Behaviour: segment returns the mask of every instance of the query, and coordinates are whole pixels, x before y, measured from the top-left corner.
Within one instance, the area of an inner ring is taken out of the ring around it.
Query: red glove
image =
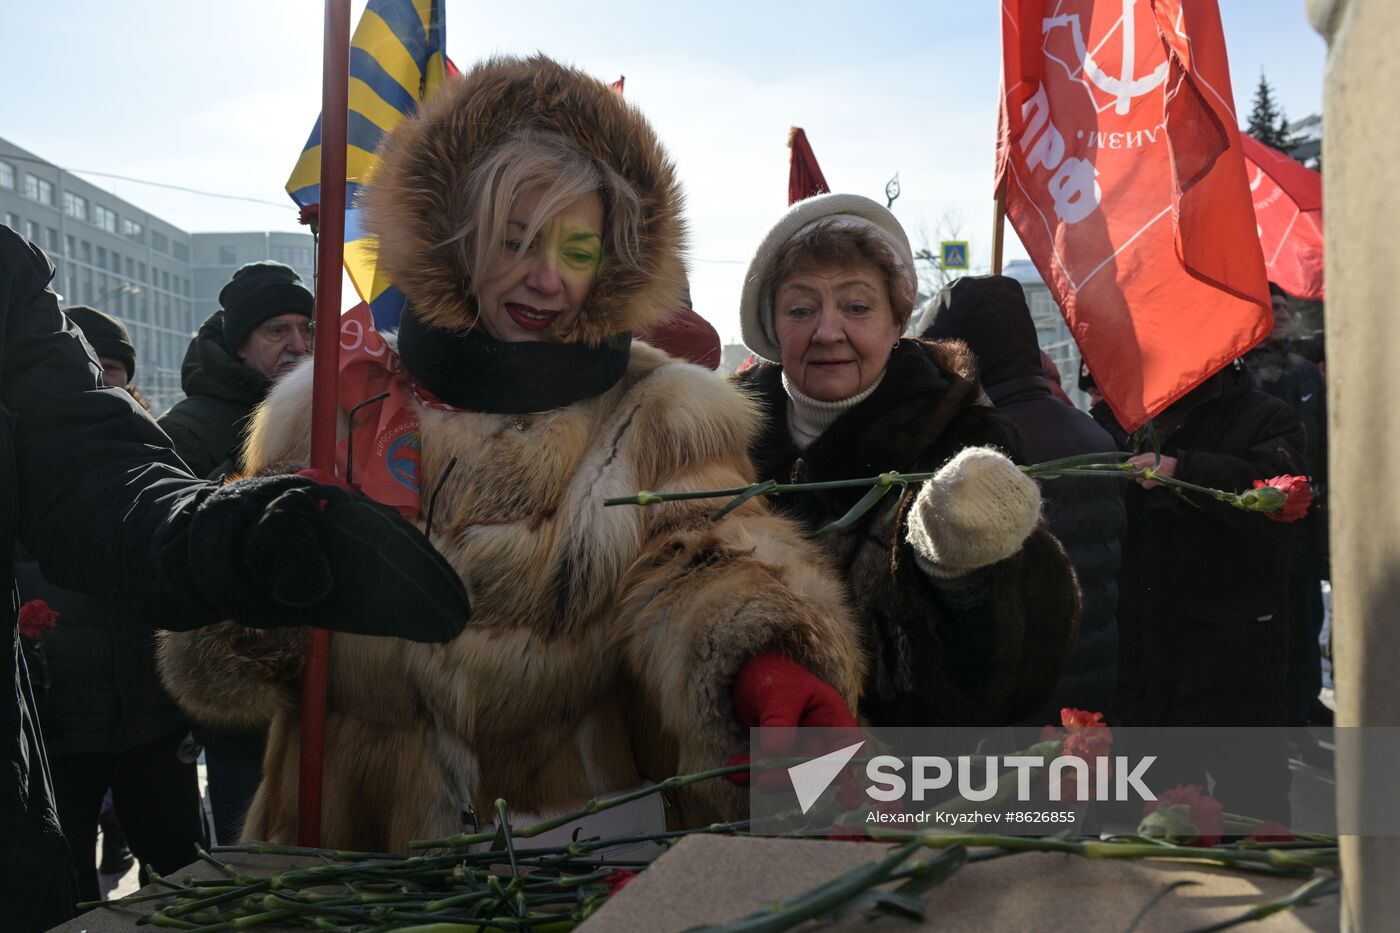
[[[795,727],[858,727],[845,701],[834,688],[788,657],[773,651],[755,656],[745,663],[735,680],[733,697],[736,714],[741,725],[750,728]]]
[[[820,727],[850,729],[858,741],[858,725],[845,701],[834,688],[788,657],[775,652],[767,652],[748,659],[736,678],[733,690],[735,711],[740,724],[748,728],[775,728]],[[773,755],[787,754],[792,750],[780,735],[770,735],[768,744],[785,746],[768,750]],[[735,784],[746,788],[750,782],[750,772],[738,772],[725,777]],[[745,763],[750,758],[746,753],[730,760],[728,764]],[[825,749],[811,749],[812,754],[821,754]]]

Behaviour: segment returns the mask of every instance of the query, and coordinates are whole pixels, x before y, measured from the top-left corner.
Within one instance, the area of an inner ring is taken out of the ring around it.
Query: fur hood
[[[561,133],[629,181],[641,199],[641,271],[631,273],[604,259],[571,340],[596,345],[610,336],[654,323],[676,309],[684,287],[682,254],[686,239],[682,199],[674,166],[645,117],[600,80],[538,54],[527,59],[504,57],[488,59],[446,86],[388,137],[381,151],[382,162],[363,195],[369,229],[379,237],[379,260],[423,323],[452,330],[465,329],[477,319],[474,287],[457,246],[447,243],[465,224],[468,209],[462,196],[472,171],[509,132],[527,124]]]

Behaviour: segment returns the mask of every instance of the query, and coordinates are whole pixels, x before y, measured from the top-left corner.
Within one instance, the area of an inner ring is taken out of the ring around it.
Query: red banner
[[[818,194],[827,193],[831,190],[827,184],[803,129],[796,127],[792,127],[789,134],[788,145],[790,149],[790,170],[788,200],[789,206],[801,200]]]
[[[1006,214],[1062,310],[1105,399],[1123,427],[1133,431],[1264,337],[1270,329],[1269,297],[1241,148],[1218,9],[1212,0],[1006,0],[1002,7],[1004,84],[998,147],[998,185],[1005,185]]]
[[[1261,143],[1247,135],[1242,135],[1242,142],[1259,237],[1269,279],[1292,295],[1310,300],[1325,300],[1322,225],[1322,177],[1296,160]]]

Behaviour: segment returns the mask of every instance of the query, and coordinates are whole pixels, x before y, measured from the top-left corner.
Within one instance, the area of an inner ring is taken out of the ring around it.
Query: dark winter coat
[[[984,391],[999,412],[1014,426],[1017,436],[1013,457],[1018,463],[1031,464],[1082,454],[1118,450],[1115,440],[1089,416],[1054,397],[1043,373],[1035,326],[1020,283],[1006,276],[963,277],[942,292],[933,319],[922,335],[934,339],[961,339],[974,354]],[[1083,600],[1078,636],[1062,680],[1049,701],[1030,718],[1034,723],[1056,722],[1063,706],[1106,712],[1113,698],[1116,680],[1118,639],[1116,618],[1122,538],[1125,530],[1124,483],[1093,478],[1066,477],[1043,482],[1044,516],[1050,531],[1064,546],[1075,569]]]
[[[163,688],[156,670],[154,632],[149,626],[98,600],[54,585],[45,580],[36,561],[21,549],[15,568],[21,603],[42,598],[59,616],[57,627],[43,633],[41,654],[29,645],[29,667],[49,757],[122,753],[188,728],[183,715]]]
[[[1119,604],[1120,666],[1115,718],[1129,725],[1284,725],[1287,659],[1288,549],[1293,526],[1188,493],[1184,499],[1163,486],[1146,491],[1134,483],[1127,491],[1128,532],[1124,542]],[[1304,471],[1302,427],[1292,409],[1256,388],[1245,369],[1227,367],[1154,420],[1162,454],[1177,458],[1175,476],[1183,481],[1229,491],[1244,491],[1256,480]],[[1130,441],[1103,403],[1094,409],[1095,418],[1128,450]]]
[[[1258,349],[1246,355],[1245,360],[1260,390],[1277,398],[1294,408],[1302,424],[1307,441],[1306,462],[1314,498],[1308,515],[1300,522],[1294,550],[1293,567],[1295,571],[1324,579],[1329,577],[1327,506],[1328,469],[1326,390],[1325,379],[1316,364],[1289,349],[1291,343],[1278,347]]]
[[[212,478],[241,471],[244,434],[253,410],[271,388],[271,381],[242,362],[223,342],[223,311],[218,311],[203,323],[187,351],[181,368],[182,384],[186,397],[159,418],[159,424],[170,437],[176,451],[197,476]]]
[[[859,711],[877,725],[977,725],[1013,723],[1040,707],[1053,692],[1073,640],[1079,595],[1064,551],[1042,524],[1018,554],[979,572],[981,601],[972,606],[956,606],[920,571],[905,537],[908,515],[920,487],[917,483],[905,491],[893,509],[883,505],[867,513],[851,531],[821,539],[848,588],[861,623],[869,670]],[[803,452],[791,440],[780,365],[760,364],[735,379],[761,406],[767,422],[752,448],[758,478],[805,482],[864,477],[892,470],[911,472],[934,471],[965,446],[981,445],[1008,448],[1009,427],[981,397],[970,355],[961,345],[905,340],[894,350],[882,381],[869,397],[845,413]],[[844,515],[865,492],[864,488],[774,497],[775,505],[813,530]]]
[[[208,485],[189,476],[155,424],[126,391],[100,388],[100,368],[74,327],[66,323],[48,283],[54,270],[42,252],[6,227],[0,226],[0,557],[6,594],[0,601],[0,631],[9,633],[9,644],[0,653],[0,682],[15,694],[0,704],[0,737],[4,744],[0,781],[0,899],[5,905],[6,929],[45,929],[70,915],[73,904],[66,843],[60,831],[27,668],[19,642],[13,559],[18,540],[36,556],[46,576],[56,584],[103,597],[158,625],[181,627],[211,621],[206,612],[179,593],[165,574],[159,555],[182,532],[196,493]]]

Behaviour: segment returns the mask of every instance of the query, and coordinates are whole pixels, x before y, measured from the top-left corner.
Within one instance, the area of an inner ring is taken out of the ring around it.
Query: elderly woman
[[[852,527],[822,540],[850,593],[860,621],[868,668],[859,711],[875,725],[982,725],[1015,723],[1052,694],[1072,640],[1080,601],[1073,573],[1061,546],[1041,524],[1039,487],[1003,454],[1015,439],[978,386],[973,358],[962,343],[900,339],[911,315],[917,283],[908,238],[893,215],[871,199],[833,193],[801,201],[765,237],[749,267],[741,303],[744,341],[764,361],[737,378],[766,411],[766,427],[751,448],[760,478],[789,482],[815,482],[873,476],[887,471],[936,473],[933,478],[879,504]],[[867,490],[858,488],[778,496],[777,506],[812,530],[842,517]]]
[[[458,832],[468,807],[487,815],[505,797],[516,819],[575,808],[592,797],[677,773],[715,767],[747,749],[746,726],[849,724],[864,673],[858,634],[839,587],[795,526],[756,502],[714,524],[712,502],[604,509],[603,499],[645,489],[708,489],[752,482],[746,444],[757,427],[751,404],[721,377],[630,339],[677,306],[683,284],[681,198],[671,162],[641,114],[594,78],[538,57],[487,61],[446,87],[389,137],[366,204],[385,268],[409,299],[398,336],[406,408],[421,439],[419,523],[473,590],[473,619],[445,648],[345,635],[333,640],[326,732],[322,844],[341,848],[403,850],[410,840]],[[243,837],[290,842],[295,837],[300,674],[305,635],[279,636],[228,626],[213,633],[170,636],[164,644],[165,675],[174,695],[193,716],[240,725],[272,723],[263,776]],[[311,372],[308,366],[284,378],[255,417],[247,452],[250,469],[306,461]],[[741,816],[746,802],[740,789],[711,780],[674,799],[673,818],[688,823]],[[355,450],[384,451],[387,437]]]

